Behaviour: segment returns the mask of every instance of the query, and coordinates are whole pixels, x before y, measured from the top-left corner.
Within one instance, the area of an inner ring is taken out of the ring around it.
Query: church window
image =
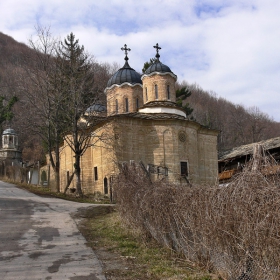
[[[136,110],[140,109],[139,108],[139,98],[136,98]]]
[[[155,85],[155,98],[157,101],[158,97],[158,87],[159,86]]]
[[[188,177],[188,162],[185,161],[180,163],[181,167],[180,165],[181,169],[181,176]]]
[[[98,179],[98,171],[97,167],[98,166],[94,167],[94,180],[97,181]]]
[[[148,95],[147,86],[145,89],[146,99],[147,102],[148,100]]]
[[[125,112],[129,112],[129,107],[128,98],[125,98]]]
[[[167,99],[170,100],[170,87],[171,86],[167,85]]]
[[[105,176],[104,181],[104,194],[108,194],[108,180]]]
[[[180,132],[178,136],[180,142],[185,142],[186,140],[186,134],[184,132]]]
[[[116,98],[115,103],[115,109],[117,115],[118,112],[118,100]]]

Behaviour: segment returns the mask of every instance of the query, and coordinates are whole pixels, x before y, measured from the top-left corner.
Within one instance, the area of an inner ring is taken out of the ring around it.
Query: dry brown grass
[[[123,221],[142,233],[145,238],[153,238],[162,244],[182,254],[189,260],[204,268],[217,273],[224,279],[280,279],[280,198],[279,175],[265,175],[260,171],[276,164],[270,157],[258,158],[258,169],[255,168],[256,160],[249,163],[239,175],[229,185],[221,187],[217,186],[196,186],[190,187],[170,184],[164,181],[151,183],[142,168],[138,165],[124,166],[115,187],[117,204]]]

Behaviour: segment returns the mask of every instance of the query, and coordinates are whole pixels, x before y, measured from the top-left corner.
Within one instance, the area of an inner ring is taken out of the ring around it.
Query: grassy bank
[[[203,280],[218,279],[217,277],[203,272],[177,254],[161,247],[152,240],[143,244],[142,238],[135,233],[130,232],[129,229],[122,227],[118,213],[111,208],[104,206],[103,210],[96,208],[90,209],[87,214],[83,213],[82,216],[87,217],[80,225],[80,230],[88,241],[88,245],[93,248],[99,258],[103,263],[104,269],[107,279],[130,280],[154,279],[183,280]]]
[[[78,197],[74,194],[66,194],[54,192],[49,189],[51,188],[39,186],[25,183],[20,183],[7,180],[4,180],[7,182],[12,184],[16,184],[18,188],[24,189],[38,195],[48,197],[53,197],[62,199],[72,201],[83,203],[104,204],[109,204],[110,202],[108,197],[105,197],[101,195],[84,195],[84,197]]]

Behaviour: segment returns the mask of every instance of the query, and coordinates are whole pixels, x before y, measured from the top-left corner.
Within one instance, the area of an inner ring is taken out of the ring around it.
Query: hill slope
[[[268,115],[263,113],[257,107],[247,109],[240,105],[233,104],[225,99],[217,97],[216,95],[203,90],[197,85],[191,85],[184,81],[177,84],[177,87],[187,86],[192,93],[183,103],[189,102],[191,107],[194,109],[192,115],[195,120],[208,127],[217,129],[221,131],[218,141],[218,148],[220,152],[237,146],[275,137],[280,135],[280,123],[273,121]],[[34,135],[30,132],[26,121],[26,117],[29,113],[25,108],[24,103],[26,102],[25,97],[21,91],[18,77],[26,75],[26,69],[34,67],[34,62],[36,58],[36,52],[23,43],[19,43],[11,37],[0,32],[0,95],[10,97],[16,94],[20,100],[14,107],[15,117],[11,122],[5,124],[6,127],[11,126],[19,133],[19,139],[25,154],[26,159],[30,159],[35,156],[37,161],[43,154],[38,136]],[[101,64],[96,62],[94,65],[94,78],[99,89],[103,91],[110,76],[115,69],[115,65]]]
[[[192,117],[200,123],[208,127],[220,130],[221,132],[218,139],[218,148],[220,152],[234,147],[267,139],[279,136],[280,134],[280,123],[275,121],[268,115],[262,112],[256,107],[245,108],[244,106],[235,104],[223,98],[217,97],[216,94],[205,91],[197,85],[193,84],[191,85],[184,82],[182,84],[178,84],[178,87],[186,86],[191,92],[191,96],[184,100],[183,104],[188,102],[193,109]]]

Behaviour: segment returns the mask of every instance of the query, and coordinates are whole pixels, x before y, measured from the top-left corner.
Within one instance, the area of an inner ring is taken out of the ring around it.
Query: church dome
[[[14,129],[10,128],[7,129],[6,128],[3,132],[3,135],[16,135],[16,133]]]
[[[150,74],[154,72],[167,73],[172,73],[171,69],[167,66],[162,63],[158,60],[150,66],[145,72],[145,74],[149,75]]]
[[[155,72],[158,73],[170,73],[174,75],[174,74],[168,66],[160,62],[159,57],[160,59],[159,50],[162,48],[160,47],[159,47],[158,43],[153,47],[155,48],[157,52],[155,58],[155,62],[151,65],[149,67],[145,72],[144,75],[149,75]]]
[[[130,67],[127,61],[126,61],[123,67],[118,70],[109,80],[107,84],[107,86],[108,88],[112,86],[113,85],[121,85],[125,83],[128,83],[132,85],[137,84],[142,84],[141,75],[134,70],[134,69]]]

